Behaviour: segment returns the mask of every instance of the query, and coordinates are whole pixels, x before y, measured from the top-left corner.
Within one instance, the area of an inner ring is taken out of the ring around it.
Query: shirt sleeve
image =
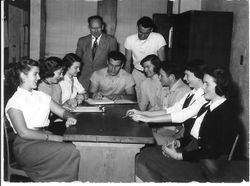
[[[81,94],[86,93],[86,91],[82,85],[75,76],[74,79],[74,86],[76,87],[77,91],[77,93]]]
[[[139,105],[140,109],[144,111],[145,110],[147,110],[143,108],[147,108],[148,103],[149,105],[149,100],[148,96],[146,92],[146,86],[145,82],[146,81],[142,82],[140,89],[141,89],[141,102],[140,100]]]
[[[124,43],[124,47],[129,50],[131,50],[130,42],[131,44],[130,40],[130,36],[128,37],[127,37]]]
[[[159,49],[167,44],[164,38],[160,33],[158,36],[158,47]]]
[[[91,83],[95,84],[93,85],[98,85],[99,84],[99,80],[97,72],[96,71],[94,72],[93,73],[90,78]]]
[[[188,96],[189,93],[187,93],[180,101],[176,102],[173,106],[168,108],[163,108],[165,109],[167,113],[171,113],[176,112],[182,110],[182,108],[187,96]]]
[[[173,123],[181,123],[187,120],[188,119],[196,116],[200,109],[206,102],[207,101],[203,98],[205,97],[200,97],[202,98],[197,99],[194,103],[186,108],[176,112],[171,113],[171,118]]]
[[[129,74],[127,77],[126,81],[126,85],[125,89],[131,88],[131,87],[135,85],[135,83],[133,77]]]

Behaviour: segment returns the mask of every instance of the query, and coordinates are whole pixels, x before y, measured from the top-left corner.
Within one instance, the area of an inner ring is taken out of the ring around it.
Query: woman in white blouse
[[[62,104],[67,105],[70,107],[75,107],[80,104],[85,100],[88,98],[87,92],[86,91],[78,80],[76,75],[80,72],[81,64],[81,60],[76,54],[70,53],[64,56],[63,60],[65,68],[64,71],[64,75],[65,73],[63,80],[58,83],[60,84],[62,91]]]
[[[17,86],[17,90],[9,100],[7,103],[5,110],[7,118],[11,125],[17,135],[13,144],[13,150],[16,161],[33,181],[45,182],[46,181],[72,181],[77,180],[79,167],[80,155],[78,151],[72,143],[63,143],[63,137],[49,133],[46,129],[50,122],[48,118],[50,111],[51,111],[62,118],[66,120],[66,126],[68,127],[76,124],[76,120],[74,116],[52,100],[50,96],[42,92],[33,90],[37,88],[37,83],[40,78],[39,75],[39,69],[38,62],[30,59],[19,61],[15,66],[14,66],[10,74],[11,75],[13,84]]]

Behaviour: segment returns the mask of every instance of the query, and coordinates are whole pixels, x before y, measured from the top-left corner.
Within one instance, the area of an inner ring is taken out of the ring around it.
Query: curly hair
[[[39,68],[39,62],[32,59],[24,59],[18,62],[14,63],[12,63],[5,71],[5,78],[8,83],[13,85],[13,86],[17,87],[23,83],[21,78],[20,75],[21,73],[28,74],[28,72],[32,69],[30,68],[35,66]]]
[[[64,67],[63,62],[60,58],[52,56],[44,60],[40,60],[40,73],[39,73],[41,80],[45,79],[49,77],[53,77],[55,71]]]
[[[64,70],[64,75],[68,70],[71,66],[72,66],[74,62],[78,62],[81,63],[82,66],[81,58],[75,54],[73,53],[69,53],[65,55],[63,59],[64,67],[65,67]]]

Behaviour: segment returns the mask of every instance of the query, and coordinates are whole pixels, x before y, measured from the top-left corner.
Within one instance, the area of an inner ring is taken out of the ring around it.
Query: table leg
[[[132,144],[110,143],[105,143],[83,142],[74,142],[74,143],[81,154],[81,158],[79,172],[79,180],[85,182],[87,181],[92,182],[135,182],[135,156],[145,144]]]

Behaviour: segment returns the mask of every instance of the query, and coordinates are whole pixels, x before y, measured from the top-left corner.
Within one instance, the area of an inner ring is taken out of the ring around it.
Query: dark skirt
[[[13,144],[13,151],[15,158],[17,162],[32,180],[38,182],[69,182],[74,181],[78,179],[78,175],[80,159],[80,154],[73,144],[69,143],[37,140],[27,140],[17,136]]]

